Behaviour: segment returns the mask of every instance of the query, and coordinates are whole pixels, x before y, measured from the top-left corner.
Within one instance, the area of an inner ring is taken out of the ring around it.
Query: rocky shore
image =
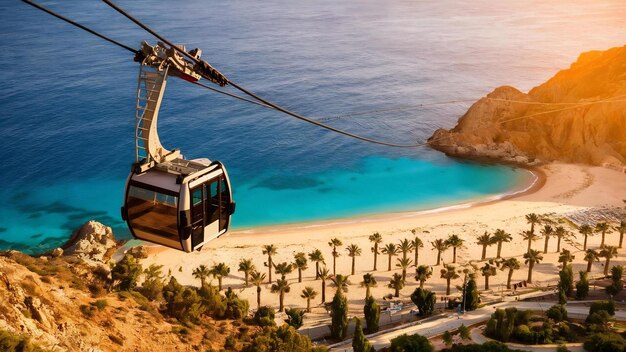
[[[452,129],[437,129],[429,140],[430,146],[451,156],[474,159],[485,159],[528,166],[555,161],[603,166],[626,172],[626,46],[600,51],[583,53],[570,68],[561,71],[549,80],[525,94],[511,86],[499,87],[473,104]]]

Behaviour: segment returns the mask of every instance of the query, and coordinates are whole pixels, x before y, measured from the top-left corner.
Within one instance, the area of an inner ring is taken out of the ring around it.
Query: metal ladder
[[[156,124],[159,110],[167,78],[167,66],[161,70],[151,68],[142,64],[140,65],[136,103],[135,140],[136,162],[152,162],[154,157],[149,150],[150,139],[155,137],[159,147],[161,147],[156,130]]]

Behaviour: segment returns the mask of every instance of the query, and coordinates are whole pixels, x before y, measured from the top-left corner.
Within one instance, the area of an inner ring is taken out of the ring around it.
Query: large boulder
[[[105,262],[105,254],[112,248],[116,247],[116,242],[111,228],[100,223],[92,220],[81,226],[73,235],[69,245],[63,252],[64,255],[73,255],[82,259],[89,264],[97,265],[101,263]]]

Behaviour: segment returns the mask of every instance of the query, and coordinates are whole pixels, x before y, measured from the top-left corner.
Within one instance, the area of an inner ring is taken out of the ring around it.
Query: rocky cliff
[[[530,165],[543,162],[558,161],[606,166],[626,171],[626,46],[602,51],[594,51],[581,54],[576,62],[569,68],[559,72],[549,80],[526,93],[509,86],[500,87],[479,100],[459,119],[457,126],[450,130],[438,129],[429,140],[430,146],[452,156],[467,158],[479,158]]]

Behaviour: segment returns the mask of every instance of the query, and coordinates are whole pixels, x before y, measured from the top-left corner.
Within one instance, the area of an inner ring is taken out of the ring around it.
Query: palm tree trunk
[[[560,251],[561,242],[561,238],[559,235],[557,243],[557,248],[556,253],[559,253]]]
[[[280,291],[279,296],[279,311],[282,312],[284,307],[283,303],[284,297],[284,292],[282,291]]]
[[[321,294],[322,300],[322,304],[326,303],[325,302],[325,288],[326,290],[325,280],[322,280],[322,296]]]
[[[414,267],[417,267],[418,265],[418,248],[415,248],[414,259]],[[621,246],[620,247],[621,249]]]
[[[420,280],[420,289],[423,289],[424,280]]]
[[[485,275],[485,290],[489,290],[489,275]]]
[[[302,271],[299,267],[298,269],[298,282],[301,283],[302,281]]]
[[[619,246],[617,247],[622,248],[623,239],[624,235],[624,231],[621,231],[620,233]]]
[[[585,234],[583,247],[583,251],[586,251],[587,247],[587,236],[588,238],[587,234]]]
[[[370,291],[370,287],[368,284],[366,287],[366,300],[369,296],[370,297],[371,292]]]
[[[547,235],[545,239],[544,250],[544,254],[547,254],[548,248],[549,237]]]
[[[394,298],[395,297],[399,297],[399,289],[396,285],[395,290]]]
[[[248,282],[249,274],[247,271],[244,273],[245,277],[245,286],[248,287]]]
[[[514,270],[510,269],[508,274],[507,283],[507,290],[510,290],[511,288],[511,283],[513,272],[513,271]]]
[[[352,260],[351,275],[354,275],[355,273],[355,258],[353,255]]]
[[[310,312],[311,311],[310,306],[310,298],[307,298],[307,312]]]
[[[392,254],[389,254],[388,257],[388,271],[391,271],[391,264]]]
[[[483,245],[482,252],[481,260],[484,260],[486,257],[486,251],[487,245],[485,245],[487,244]]]
[[[534,262],[530,262],[529,265],[529,269],[527,281],[528,283],[532,283],[532,273],[534,265]]]
[[[528,241],[527,253],[530,253],[531,247],[531,238],[529,238]]]
[[[261,287],[259,286],[257,286],[257,309],[261,308],[260,307],[261,299],[260,301],[261,293]]]
[[[497,258],[500,258],[501,256],[502,241],[498,241],[497,254]]]
[[[608,272],[610,260],[609,256],[608,258],[607,256],[605,265],[604,270],[604,275],[607,276],[608,276]]]
[[[447,279],[446,295],[449,296],[450,294],[450,279]]]
[[[221,291],[222,289],[222,277],[218,277],[218,291]]]
[[[602,231],[601,246],[599,247],[603,247],[604,246],[605,238],[605,231]]]
[[[592,264],[593,260],[589,260],[587,264],[587,272],[591,272]]]
[[[271,256],[268,256],[268,269],[269,274],[268,276],[270,285],[272,282],[272,273],[273,265]]]
[[[333,251],[333,275],[336,275],[336,256],[334,254],[337,252]]]
[[[318,280],[319,278],[319,262],[316,261],[316,273],[315,280]]]
[[[453,247],[453,263],[456,263],[456,247]]]
[[[405,281],[406,279],[406,269],[403,268],[402,271],[402,280]]]
[[[377,269],[377,259],[378,249],[378,245],[376,242],[374,245],[374,265],[373,270],[376,271]]]
[[[441,251],[438,250],[437,258],[437,262],[436,266],[440,265]]]

